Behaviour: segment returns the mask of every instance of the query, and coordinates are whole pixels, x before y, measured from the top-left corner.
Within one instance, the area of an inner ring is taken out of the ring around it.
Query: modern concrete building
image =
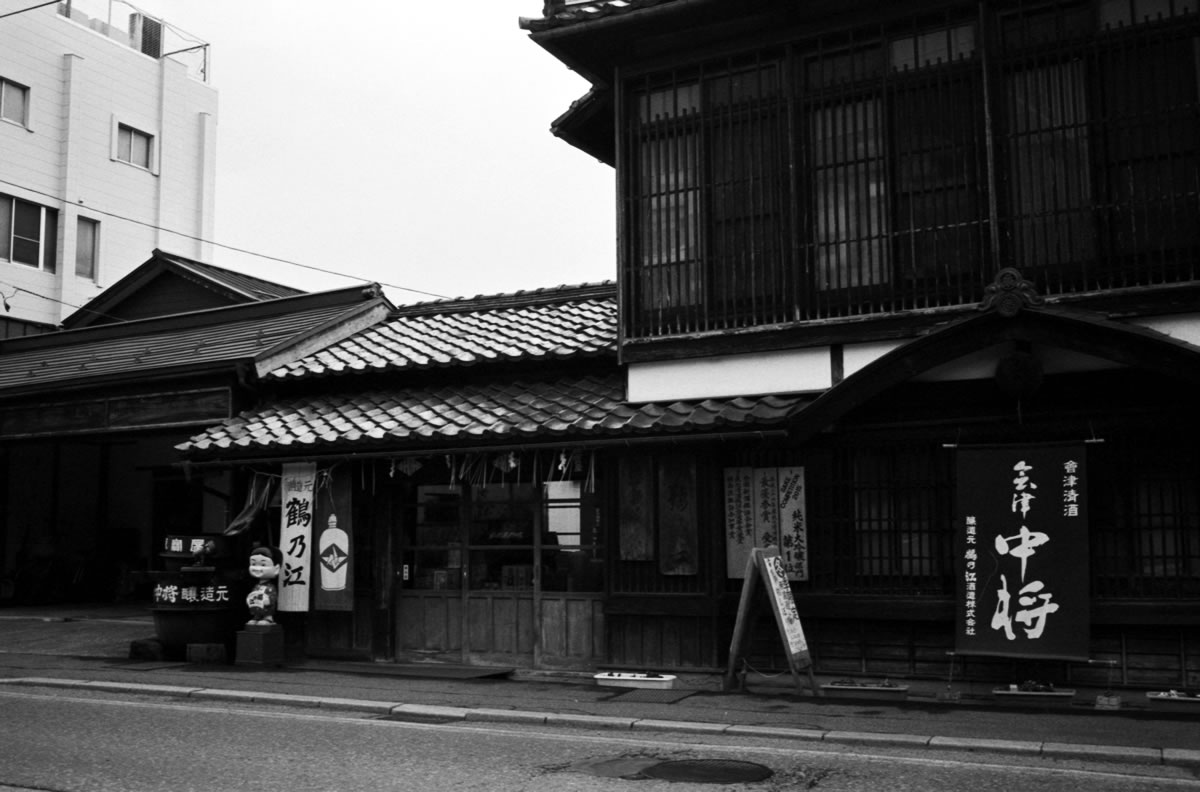
[[[42,325],[54,325],[142,263],[151,249],[165,249],[193,259],[209,260],[213,225],[217,93],[208,83],[209,45],[121,0],[72,0],[10,12],[0,19],[0,227],[0,290],[5,300],[1,336],[23,334]]]

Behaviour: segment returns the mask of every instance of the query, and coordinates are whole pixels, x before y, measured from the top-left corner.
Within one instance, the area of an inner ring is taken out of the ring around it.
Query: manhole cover
[[[650,766],[641,771],[643,776],[660,780],[700,783],[730,783],[762,781],[772,776],[773,771],[762,765],[745,761],[710,759],[698,759],[696,760],[681,760],[664,762]]]

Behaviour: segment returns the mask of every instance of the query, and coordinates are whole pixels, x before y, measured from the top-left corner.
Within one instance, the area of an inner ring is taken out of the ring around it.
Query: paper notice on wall
[[[807,537],[805,471],[803,467],[786,467],[777,469],[778,492],[779,534],[778,544],[782,566],[790,582],[808,580],[809,572]]]
[[[727,553],[727,577],[743,578],[746,560],[754,546],[778,546],[783,568],[789,581],[807,580],[809,572],[807,537],[805,477],[804,467],[761,468],[738,467],[724,469],[726,547]]]
[[[756,543],[753,496],[753,469],[749,467],[737,467],[724,469],[725,515],[725,528],[727,555],[727,577],[733,579],[743,577],[747,560]]]

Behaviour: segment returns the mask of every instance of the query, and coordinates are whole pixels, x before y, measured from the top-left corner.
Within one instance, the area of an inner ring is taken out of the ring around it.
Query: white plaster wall
[[[831,387],[832,381],[829,347],[805,349],[631,364],[628,368],[628,400],[635,402],[667,401],[780,393],[821,391]]]
[[[904,345],[907,341],[889,341],[858,344],[846,344],[843,349],[843,376],[848,377],[874,362],[885,354]]]
[[[58,271],[54,276],[0,260],[0,290],[10,283],[78,307],[149,258],[155,246],[186,256],[207,259],[209,247],[188,237],[211,239],[213,224],[217,91],[189,77],[181,63],[148,57],[62,16],[51,6],[8,17],[0,27],[0,75],[30,87],[30,128],[0,122],[0,191],[59,210]],[[113,159],[115,124],[121,122],[155,136],[156,160],[149,171]],[[96,281],[75,277],[75,226],[78,213],[100,222],[99,263]],[[11,300],[14,317],[56,324],[76,308],[21,293]],[[157,231],[156,225],[179,231],[182,235]]]
[[[1180,314],[1176,315],[1153,317],[1146,317],[1136,321],[1141,325],[1161,332],[1181,341],[1200,346],[1200,314]]]

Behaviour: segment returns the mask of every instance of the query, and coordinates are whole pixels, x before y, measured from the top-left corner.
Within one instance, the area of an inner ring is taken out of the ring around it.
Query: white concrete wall
[[[0,76],[29,87],[30,114],[28,129],[0,122],[0,192],[59,210],[58,272],[54,275],[0,260],[0,288],[7,296],[15,286],[53,298],[46,301],[21,292],[9,300],[13,317],[55,324],[148,258],[155,247],[198,259],[211,260],[211,247],[188,237],[212,239],[215,165],[216,90],[189,77],[182,65],[169,59],[157,60],[107,38],[81,24],[61,17],[52,6],[8,17],[0,27]],[[149,170],[114,160],[116,123],[125,123],[155,137],[153,161]],[[95,281],[75,277],[75,243],[77,216],[82,215],[100,222],[98,269]]]

